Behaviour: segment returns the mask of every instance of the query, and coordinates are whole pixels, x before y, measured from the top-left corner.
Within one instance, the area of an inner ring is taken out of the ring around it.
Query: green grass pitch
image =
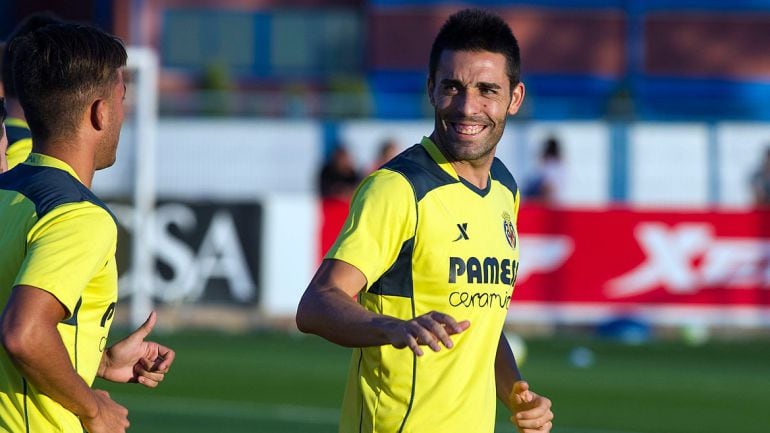
[[[763,340],[709,343],[694,347],[672,342],[660,342],[637,346],[628,346],[580,337],[527,340],[528,356],[522,370],[535,391],[549,396],[554,401],[555,433],[699,433],[706,432],[767,433],[770,423],[770,342]],[[177,359],[168,377],[157,389],[149,390],[137,385],[116,385],[97,380],[95,387],[109,390],[114,399],[130,408],[131,431],[145,433],[250,432],[281,433],[312,433],[335,432],[350,352],[314,337],[269,333],[235,335],[209,332],[186,332],[153,337],[177,350]],[[577,346],[588,347],[594,353],[594,363],[588,368],[576,368],[569,361],[569,353]],[[505,410],[498,406],[497,433],[514,433]]]

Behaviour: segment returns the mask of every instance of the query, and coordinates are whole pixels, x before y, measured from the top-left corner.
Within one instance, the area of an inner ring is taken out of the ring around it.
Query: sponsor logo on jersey
[[[460,240],[469,240],[469,235],[468,237],[467,229],[468,223],[458,223],[457,226],[459,230],[460,234],[459,235],[453,242],[456,242]]]
[[[486,257],[483,260],[475,257],[469,257],[467,260],[459,257],[449,257],[449,274],[448,283],[453,284],[458,283],[459,279],[461,283],[472,284],[502,284],[511,286],[515,280],[518,264],[516,261],[507,258],[500,260],[494,257]]]

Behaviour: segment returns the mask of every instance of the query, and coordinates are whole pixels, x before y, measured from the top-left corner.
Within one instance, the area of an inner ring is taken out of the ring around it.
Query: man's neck
[[[40,143],[33,138],[33,152],[50,156],[62,161],[71,167],[75,172],[80,180],[86,187],[91,188],[95,170],[93,154],[91,154],[83,147],[72,145],[73,141],[69,139],[65,140],[58,139],[48,140]]]
[[[450,164],[458,175],[470,183],[482,190],[486,188],[489,178],[489,173],[494,157],[493,153],[478,160],[456,160],[446,151],[435,133],[429,137],[430,138]]]
[[[491,166],[491,158],[489,160],[477,165],[475,161],[456,161],[450,162],[458,175],[470,183],[482,190],[486,188],[489,180],[489,173]]]

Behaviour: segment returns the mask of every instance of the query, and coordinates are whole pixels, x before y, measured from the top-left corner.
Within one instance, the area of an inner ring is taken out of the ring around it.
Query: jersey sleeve
[[[362,181],[353,198],[348,217],[335,243],[325,258],[341,260],[354,266],[365,275],[368,289],[394,263],[403,244],[414,235],[416,223],[416,203],[411,185],[401,174],[385,169],[380,169]]]
[[[103,209],[88,203],[75,203],[58,207],[50,212],[37,222],[28,235],[26,254],[14,285],[28,285],[47,291],[59,300],[67,309],[68,317],[72,314],[83,291],[89,282],[100,269],[107,265],[110,255],[115,253],[117,234],[117,227],[111,216]]]

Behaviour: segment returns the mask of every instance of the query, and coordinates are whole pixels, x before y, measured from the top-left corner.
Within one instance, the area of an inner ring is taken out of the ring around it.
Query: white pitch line
[[[636,431],[618,430],[598,429],[594,428],[574,427],[563,426],[559,424],[554,426],[554,430],[560,433],[641,433]],[[511,432],[515,432],[516,430],[514,426],[510,424],[509,428]],[[495,430],[497,431],[500,429],[498,428]],[[508,429],[504,430],[508,432]]]
[[[310,406],[250,403],[220,400],[161,396],[144,396],[112,393],[112,397],[119,403],[126,405],[130,409],[152,413],[221,418],[239,418],[249,420],[263,420],[267,419],[306,424],[329,425],[337,425],[339,421],[340,410]],[[633,431],[570,427],[557,425],[558,432],[565,433],[640,433]]]
[[[339,420],[339,410],[334,409],[306,406],[251,403],[219,400],[160,396],[149,397],[124,394],[113,394],[114,398],[117,402],[125,405],[129,408],[143,412],[152,412],[166,414],[176,414],[190,416],[199,416],[249,419],[268,419],[308,424],[337,425]]]

